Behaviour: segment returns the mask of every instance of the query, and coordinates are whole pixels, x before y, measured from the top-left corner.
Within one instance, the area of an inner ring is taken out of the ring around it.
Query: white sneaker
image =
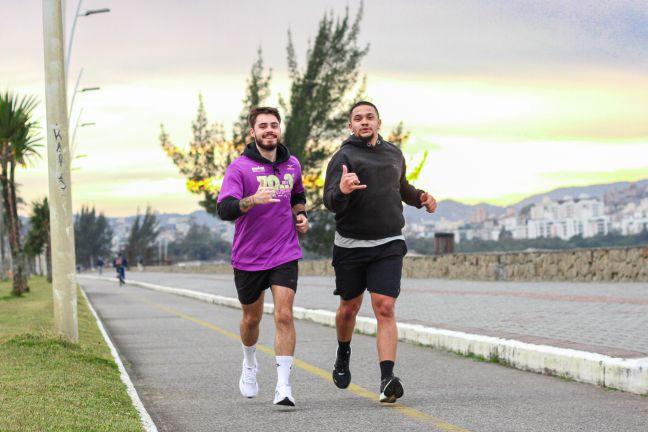
[[[241,394],[245,397],[250,398],[254,397],[258,395],[258,383],[256,377],[257,371],[258,369],[256,364],[254,367],[247,367],[243,361],[241,376],[239,382],[239,387]]]
[[[285,385],[276,387],[274,401],[273,403],[276,405],[291,406],[295,406],[295,400],[292,395],[292,391],[290,385]]]

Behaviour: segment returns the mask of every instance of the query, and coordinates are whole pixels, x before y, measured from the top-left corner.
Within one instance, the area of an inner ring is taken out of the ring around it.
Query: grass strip
[[[11,288],[10,282],[0,282],[0,431],[143,431],[138,414],[126,391],[126,386],[121,382],[118,369],[87,305],[82,295],[78,293],[79,344],[73,344],[65,341],[53,333],[53,317],[52,286],[43,278],[31,278],[30,283],[30,293],[18,298],[9,296]]]

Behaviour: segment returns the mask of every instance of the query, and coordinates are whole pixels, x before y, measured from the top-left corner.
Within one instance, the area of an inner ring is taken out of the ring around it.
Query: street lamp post
[[[81,68],[79,72],[72,96],[71,102],[70,105],[68,112],[68,116],[71,116],[73,111],[76,94],[85,92],[92,91],[100,90],[100,87],[96,86],[90,87],[85,87],[80,90],[78,89],[81,78],[83,72],[83,68]]]
[[[110,12],[110,8],[105,8],[88,10],[84,13],[80,14],[79,12],[81,8],[82,2],[84,0],[79,0],[77,6],[70,33],[68,42],[68,46],[66,54],[65,69],[66,77],[68,76],[69,66],[71,55],[72,44],[74,39],[74,34],[78,17],[88,16],[101,13],[105,13]]]
[[[76,293],[74,232],[72,213],[69,141],[68,136],[69,127],[66,98],[66,75],[64,67],[64,34],[62,20],[61,0],[43,0],[44,65],[45,69],[48,157],[50,228],[52,248],[52,264],[54,320],[56,331],[72,342],[78,342],[77,300]]]
[[[95,122],[87,122],[81,123],[80,121],[82,113],[83,113],[83,109],[82,108],[79,112],[72,136],[71,145],[71,157],[74,158],[76,157],[76,137],[77,131],[79,127],[84,127],[91,126],[95,125]]]

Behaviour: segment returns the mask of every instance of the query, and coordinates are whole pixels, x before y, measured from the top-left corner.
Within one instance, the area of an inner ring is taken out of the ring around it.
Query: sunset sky
[[[367,93],[380,109],[385,136],[401,119],[412,134],[404,153],[412,165],[429,149],[429,158],[416,185],[441,199],[451,198],[468,203],[485,202],[503,205],[556,187],[648,179],[648,8],[645,1],[485,1],[365,0],[360,39],[371,47],[360,68],[368,77]],[[73,206],[91,205],[111,216],[131,215],[148,204],[158,211],[188,213],[199,208],[199,197],[186,192],[185,181],[158,145],[159,125],[163,122],[175,145],[188,144],[199,93],[203,94],[209,120],[223,122],[227,131],[240,111],[246,81],[258,47],[262,48],[266,66],[273,69],[271,104],[276,104],[279,93],[288,96],[286,53],[287,32],[290,28],[302,67],[307,47],[325,11],[340,16],[347,5],[354,16],[361,2],[354,0],[302,1],[292,0],[258,1],[84,0],[82,10],[110,7],[111,13],[79,18],[72,51],[69,85],[73,86],[80,68],[84,68],[80,87],[101,86],[100,91],[77,94],[73,121],[82,107],[81,121],[97,124],[77,130],[77,153],[85,156],[73,161]],[[41,102],[35,114],[45,122],[42,22],[41,1],[0,0],[2,51],[0,65],[0,90],[36,95]],[[23,197],[28,203],[47,194],[46,147],[42,149],[43,158],[17,173]],[[77,0],[67,0],[67,23],[70,27]]]

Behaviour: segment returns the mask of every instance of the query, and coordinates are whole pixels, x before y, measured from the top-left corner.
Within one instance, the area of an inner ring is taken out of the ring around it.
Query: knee
[[[351,320],[355,318],[360,308],[360,305],[354,303],[346,304],[342,303],[339,308],[339,315],[341,319],[346,320]]]
[[[394,302],[378,302],[374,307],[376,318],[379,320],[386,320],[393,319],[395,315],[395,306]]]
[[[291,309],[286,308],[284,309],[275,309],[275,322],[278,327],[286,327],[292,325],[293,321],[293,317]]]
[[[261,316],[257,316],[252,314],[245,314],[242,321],[244,326],[248,328],[252,328],[256,327],[260,324],[261,318]]]

